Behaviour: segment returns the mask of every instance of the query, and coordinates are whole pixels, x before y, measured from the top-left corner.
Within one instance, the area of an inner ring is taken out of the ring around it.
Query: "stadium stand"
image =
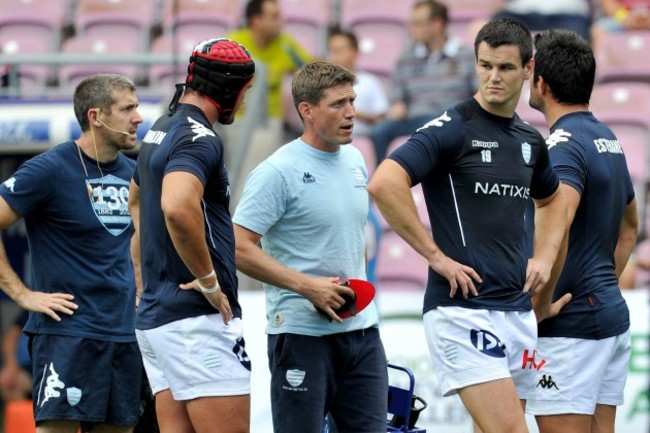
[[[357,36],[359,40],[360,55],[358,61],[358,68],[384,77],[388,77],[396,63],[398,56],[402,51],[407,39],[407,23],[412,1],[372,0],[342,0],[340,19],[341,25],[352,30]]]
[[[185,27],[192,27],[189,31],[195,34],[201,31],[209,37],[221,37],[239,25],[241,17],[241,10],[238,2],[230,0],[160,0],[162,4],[163,15],[161,25],[163,34],[170,34],[174,32],[183,32]]]
[[[0,51],[5,54],[39,54],[54,53],[59,51],[62,38],[63,28],[69,23],[71,10],[71,0],[1,0],[0,5]],[[46,82],[53,77],[53,69],[48,65],[29,64],[19,66],[21,94],[33,94],[42,93]]]
[[[281,10],[284,21],[284,30],[290,34],[306,49],[311,53],[320,57],[324,57],[326,50],[326,43],[327,29],[331,19],[333,6],[331,0],[313,0],[309,1],[299,0],[279,0]]]
[[[597,63],[596,78],[600,83],[616,81],[642,81],[650,84],[650,59],[647,55],[650,51],[650,31],[627,31],[615,33],[606,33],[601,39],[595,51]]]

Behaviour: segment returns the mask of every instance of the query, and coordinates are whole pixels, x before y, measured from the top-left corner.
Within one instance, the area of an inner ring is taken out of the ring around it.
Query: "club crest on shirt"
[[[101,178],[87,179],[92,191],[90,198],[93,210],[98,219],[104,228],[115,237],[124,232],[130,225],[132,220],[128,210],[129,186],[128,181],[117,177],[111,174]]]
[[[526,164],[530,163],[531,157],[531,145],[526,142],[522,142],[521,145],[522,156]]]

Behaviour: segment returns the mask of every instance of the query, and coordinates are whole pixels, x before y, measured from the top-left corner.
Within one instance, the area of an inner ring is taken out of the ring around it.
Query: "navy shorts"
[[[80,337],[38,334],[30,337],[30,347],[33,363],[33,396],[35,421],[58,420],[73,420],[85,423],[131,426],[137,423],[139,414],[142,371],[142,362],[137,342],[121,343]]]
[[[268,336],[268,351],[271,374],[271,401],[274,429],[275,433],[321,432],[325,415],[329,413],[340,433],[377,433],[386,431],[388,378],[386,357],[377,327],[369,329],[319,337],[307,336],[287,333]]]

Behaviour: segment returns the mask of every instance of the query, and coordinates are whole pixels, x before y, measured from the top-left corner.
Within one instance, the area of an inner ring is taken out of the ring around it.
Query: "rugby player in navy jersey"
[[[209,39],[197,44],[191,55],[185,85],[178,85],[168,113],[158,119],[144,137],[132,183],[129,204],[136,228],[134,262],[140,264],[143,289],[136,320],[136,334],[152,390],[156,397],[156,410],[161,433],[247,433],[250,425],[250,381],[251,363],[246,353],[241,321],[241,308],[238,302],[234,233],[229,209],[230,186],[224,160],[224,144],[212,127],[215,122],[231,124],[254,75],[255,65],[248,51],[238,43],[227,39]]]
[[[553,295],[554,300],[570,292],[573,298],[558,315],[540,322],[539,329],[538,353],[546,363],[537,373],[534,391],[529,397],[526,410],[535,416],[541,433],[614,433],[616,406],[622,404],[631,350],[629,312],[618,285],[618,279],[626,264],[635,244],[638,224],[636,202],[623,151],[615,135],[589,111],[589,102],[594,82],[596,63],[589,43],[573,32],[562,30],[550,30],[535,36],[535,65],[530,94],[530,105],[543,113],[550,128],[550,135],[547,140],[551,162],[557,171],[568,205],[568,252]]]
[[[138,101],[132,81],[120,75],[101,74],[86,78],[76,87],[73,98],[74,111],[81,130],[80,138],[60,144],[28,161],[0,186],[0,230],[24,217],[29,242],[32,271],[31,287],[27,288],[9,265],[3,246],[0,250],[0,287],[18,304],[31,312],[24,330],[29,335],[32,363],[34,412],[38,433],[74,433],[80,430],[101,433],[130,433],[138,420],[142,366],[134,329],[136,294],[133,266],[129,256],[129,248],[134,228],[128,211],[129,183],[136,163],[121,152],[135,147],[137,127],[143,120],[137,109]]]
[[[537,131],[520,120],[515,111],[524,82],[532,74],[532,40],[528,29],[518,21],[507,19],[492,19],[480,30],[475,41],[476,67],[480,88],[475,96],[449,109],[422,127],[379,166],[369,185],[369,190],[390,226],[429,262],[429,276],[423,307],[425,331],[441,391],[445,395],[458,394],[477,425],[486,433],[519,433],[527,431],[522,403],[530,390],[530,376],[534,374],[537,322],[531,301],[531,293],[546,287],[566,228],[566,201],[559,188],[559,180],[551,165],[543,139]],[[524,210],[529,197],[535,201],[535,251],[530,261],[524,247]],[[419,220],[409,188],[422,183],[432,229],[432,236]],[[548,309],[547,314],[554,314],[567,300],[568,296]]]

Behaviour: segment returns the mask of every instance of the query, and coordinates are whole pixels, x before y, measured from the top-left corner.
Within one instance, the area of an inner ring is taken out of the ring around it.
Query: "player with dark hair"
[[[137,126],[143,120],[137,110],[138,102],[132,81],[120,75],[102,74],[84,79],[75,90],[73,98],[74,110],[82,132],[77,140],[63,143],[29,160],[11,177],[0,186],[0,228],[4,229],[23,216],[26,226],[33,272],[31,289],[24,285],[8,263],[3,246],[0,250],[0,286],[17,304],[31,312],[24,330],[30,337],[32,364],[34,412],[38,433],[74,433],[82,426],[84,431],[107,433],[130,433],[137,422],[142,365],[134,331],[136,295],[133,266],[129,257],[129,247],[133,231],[132,219],[128,212],[129,184],[136,163],[120,152],[135,148]]]
[[[242,433],[249,431],[251,363],[246,354],[241,321],[241,308],[238,302],[234,235],[229,209],[230,187],[224,161],[224,144],[211,125],[216,122],[230,125],[251,83],[256,66],[244,46],[227,39],[208,39],[197,44],[191,54],[185,86],[179,85],[170,106],[170,112],[157,120],[144,137],[132,183],[129,205],[136,226],[134,262],[140,264],[143,290],[136,321],[137,336],[152,391],[155,395],[159,425],[161,433],[198,432]]]
[[[424,326],[442,395],[458,394],[477,425],[486,433],[519,433],[528,431],[520,401],[526,398],[533,369],[524,361],[533,356],[537,338],[537,323],[530,296],[544,287],[549,279],[566,226],[566,204],[542,138],[536,130],[522,121],[515,112],[524,81],[532,74],[532,39],[527,28],[516,20],[496,19],[488,22],[478,33],[475,41],[476,69],[480,88],[475,96],[451,108],[421,128],[379,166],[369,185],[369,190],[387,221],[429,264],[429,278],[424,300]],[[535,201],[535,251],[530,260],[524,246],[524,211],[530,197]],[[433,238],[420,221],[409,189],[421,182],[430,218]],[[552,315],[563,303],[559,303],[546,311]]]
[[[263,282],[267,303],[268,356],[271,373],[271,405],[275,433],[322,432],[324,416],[329,413],[341,433],[386,431],[387,363],[378,328],[378,315],[375,303],[358,305],[355,316],[346,318],[339,310],[355,293],[340,280],[348,278],[366,279],[364,227],[368,213],[367,170],[361,153],[351,145],[354,114],[354,74],[341,66],[325,62],[316,62],[304,66],[295,76],[292,83],[293,100],[304,124],[304,131],[301,137],[286,144],[255,168],[248,178],[234,216],[238,268],[248,275]]]
[[[530,92],[530,105],[544,114],[551,133],[547,140],[551,162],[557,171],[568,203],[568,250],[563,268],[553,294],[553,300],[571,292],[573,299],[557,316],[540,322],[538,350],[545,363],[535,379],[533,392],[527,402],[527,411],[535,415],[541,433],[614,433],[616,406],[622,404],[631,351],[629,310],[618,286],[618,280],[635,245],[638,226],[636,200],[622,147],[611,130],[589,113],[589,102],[595,78],[596,63],[590,44],[574,32],[563,30],[549,30],[537,35],[534,76]]]

